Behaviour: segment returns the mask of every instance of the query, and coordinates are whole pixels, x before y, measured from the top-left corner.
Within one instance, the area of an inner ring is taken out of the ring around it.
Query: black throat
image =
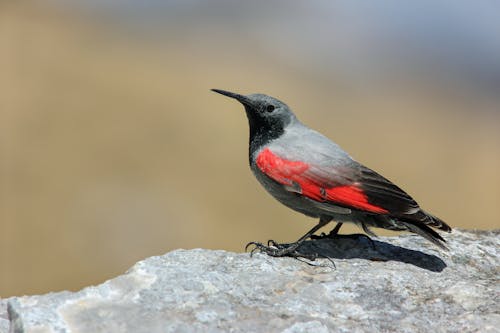
[[[252,164],[252,155],[257,151],[270,142],[280,137],[284,133],[284,129],[287,124],[283,123],[283,119],[264,119],[247,110],[247,116],[249,123],[250,132],[249,141],[249,154],[250,164]]]

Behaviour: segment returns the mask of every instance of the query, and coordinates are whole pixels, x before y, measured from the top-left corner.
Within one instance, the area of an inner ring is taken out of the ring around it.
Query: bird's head
[[[275,98],[262,94],[241,95],[239,94],[217,89],[211,89],[215,92],[235,99],[244,105],[249,123],[251,140],[255,136],[264,136],[268,139],[278,138],[283,132],[287,125],[288,125],[296,119],[294,115],[287,105]]]

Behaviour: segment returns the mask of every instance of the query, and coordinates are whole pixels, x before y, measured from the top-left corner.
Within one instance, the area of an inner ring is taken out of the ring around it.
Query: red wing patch
[[[292,161],[283,159],[276,155],[266,148],[257,156],[256,163],[258,167],[262,172],[275,181],[284,185],[293,185],[294,182],[300,186],[302,195],[319,202],[330,202],[375,213],[387,213],[387,210],[369,203],[366,194],[358,187],[354,185],[346,185],[332,186],[325,188],[316,177],[307,176],[307,171],[311,172],[310,167],[307,163],[299,161]],[[332,183],[329,179],[323,183]]]
[[[326,190],[327,194],[327,200],[332,201],[347,205],[364,210],[376,213],[385,213],[389,212],[385,209],[369,203],[366,194],[359,188],[353,185],[348,186],[340,186],[331,188]]]

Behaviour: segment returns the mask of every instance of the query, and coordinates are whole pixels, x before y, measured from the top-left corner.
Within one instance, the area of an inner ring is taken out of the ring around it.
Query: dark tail
[[[404,221],[399,220],[399,222],[406,226],[408,230],[421,236],[425,238],[444,250],[449,250],[444,244],[446,242],[438,233],[422,222]],[[436,226],[437,228],[448,231],[452,231],[450,227],[440,220],[437,221],[441,221],[442,224],[446,229]],[[433,226],[435,225],[430,223],[428,224]]]
[[[436,228],[447,232],[451,232],[452,228],[448,225],[442,220],[424,211],[421,211],[431,220],[430,222],[426,222],[426,224]]]

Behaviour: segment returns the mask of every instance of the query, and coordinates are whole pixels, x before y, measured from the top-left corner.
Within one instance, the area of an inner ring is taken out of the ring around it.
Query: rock
[[[37,296],[14,297],[0,301],[0,332],[221,332],[366,332],[500,332],[499,231],[456,231],[446,236],[450,252],[443,252],[418,236],[380,237],[371,244],[365,237],[314,240],[306,243],[300,250],[316,252],[333,260],[335,267],[326,259],[319,259],[309,264],[290,258],[274,258],[261,254],[236,253],[198,249],[190,250],[178,250],[138,262],[126,273],[97,286],[88,287],[78,292],[60,292]]]

